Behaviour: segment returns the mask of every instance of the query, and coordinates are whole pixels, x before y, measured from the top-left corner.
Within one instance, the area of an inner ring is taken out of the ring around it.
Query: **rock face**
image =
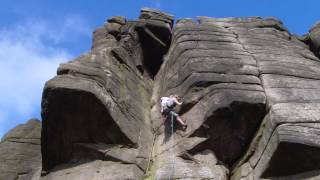
[[[307,41],[303,42],[289,33],[279,20],[272,18],[220,18],[198,17],[198,21],[187,19],[181,19],[173,26],[173,16],[151,9],[143,9],[138,21],[129,21],[120,16],[110,17],[105,25],[94,32],[92,51],[60,66],[56,77],[46,83],[43,95],[42,108],[43,125],[42,138],[43,171],[48,173],[43,179],[85,179],[92,177],[99,179],[193,179],[246,179],[308,177],[319,169],[319,155],[318,128],[320,100],[320,62],[317,57],[318,45],[318,31],[317,26],[311,30]],[[160,97],[177,94],[184,98],[184,103],[177,111],[188,124],[188,130],[182,131],[178,123],[169,119],[162,127],[159,103]],[[125,174],[119,169],[127,169]]]
[[[43,171],[49,171],[63,167],[73,167],[75,163],[96,161],[96,163],[87,163],[88,167],[95,166],[97,162],[102,169],[116,168],[121,174],[121,170],[126,170],[125,175],[119,175],[119,178],[109,173],[100,173],[96,178],[100,179],[142,179],[148,164],[153,142],[153,137],[150,119],[150,101],[152,90],[153,78],[162,62],[162,55],[167,52],[170,41],[173,18],[169,15],[148,9],[142,9],[139,21],[128,21],[122,17],[111,17],[103,28],[98,28],[94,33],[92,52],[81,56],[73,61],[60,65],[58,72],[58,76],[47,82],[43,92],[42,109],[43,126],[42,137],[42,152],[43,158],[42,165]],[[96,172],[95,167],[83,169],[89,174]],[[69,179],[69,175],[61,178]]]
[[[40,149],[41,121],[34,119],[30,119],[26,124],[20,125],[9,131],[2,139],[0,143],[0,180],[22,180],[39,179],[40,174],[41,170],[41,154]]]
[[[173,16],[153,9],[146,8],[141,10],[141,14],[138,20],[129,20],[121,16],[115,16],[108,19],[104,25],[94,31],[91,51],[78,57],[74,60],[60,65],[57,76],[47,82],[43,91],[42,106],[42,132],[41,136],[42,176],[39,167],[40,157],[38,153],[39,143],[32,127],[39,126],[39,121],[31,121],[6,135],[0,145],[0,160],[5,159],[5,163],[0,165],[0,179],[82,179],[138,179],[192,179],[247,180],[270,179],[319,179],[320,171],[320,62],[319,58],[320,34],[319,24],[314,26],[304,38],[293,35],[283,26],[282,22],[274,18],[251,17],[247,18],[221,18],[199,17],[195,20],[191,19],[181,19],[174,23]],[[172,94],[181,95],[184,103],[176,111],[187,121],[188,127],[184,132],[179,123],[170,117],[162,124],[159,102],[160,98]],[[11,149],[20,146],[9,157],[5,154]],[[23,160],[15,161],[10,158],[21,155]],[[28,149],[22,153],[20,147]],[[34,163],[26,164],[30,159]],[[14,166],[18,162],[21,166]]]
[[[319,58],[320,56],[320,22],[318,22],[315,26],[311,28],[309,32],[309,36],[308,36],[311,49]]]
[[[154,88],[153,101],[157,101],[162,96],[175,93],[184,97],[184,103],[179,112],[188,122],[189,127],[185,133],[175,135],[168,143],[159,143],[167,137],[165,133],[159,135],[156,141],[158,149],[155,154],[156,177],[163,179],[175,178],[180,179],[188,178],[211,179],[253,179],[285,177],[319,169],[318,162],[319,145],[317,141],[318,127],[317,122],[319,114],[318,103],[320,99],[319,83],[320,61],[310,50],[308,46],[289,34],[280,21],[270,18],[263,19],[259,18],[217,18],[199,17],[197,23],[187,19],[178,21],[173,32],[172,44],[164,62],[157,76]],[[211,164],[199,163],[196,157],[200,152],[211,152],[221,163]],[[159,119],[159,107],[155,105],[152,109],[153,123]],[[176,172],[172,171],[172,148],[176,153]],[[204,167],[207,171],[201,174]],[[183,165],[183,170],[178,168]],[[180,144],[173,148],[174,144]]]

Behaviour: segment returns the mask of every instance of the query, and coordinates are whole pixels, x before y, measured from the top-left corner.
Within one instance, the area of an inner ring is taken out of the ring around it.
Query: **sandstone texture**
[[[41,171],[41,148],[40,144],[41,128],[41,122],[35,119],[31,119],[25,124],[19,125],[5,134],[0,143],[0,180],[22,180],[39,179]]]
[[[306,35],[302,37],[290,33],[280,20],[270,17],[225,18],[199,17],[195,19],[181,19],[174,22],[173,15],[148,8],[143,8],[138,20],[129,20],[122,16],[109,17],[103,26],[94,31],[91,51],[69,62],[60,65],[56,76],[45,84],[42,100],[42,122],[41,143],[42,165],[40,177],[40,156],[34,151],[37,155],[26,154],[25,158],[36,158],[36,162],[25,170],[5,171],[12,168],[1,164],[0,171],[5,177],[21,177],[21,171],[26,178],[47,180],[128,179],[169,180],[173,179],[220,180],[249,180],[268,179],[277,180],[320,179],[320,27],[319,23],[312,27]],[[170,117],[163,123],[160,111],[160,97],[176,94],[182,97],[184,103],[175,110],[187,122],[188,128],[184,131],[179,123]],[[9,148],[3,143],[16,143],[17,139],[11,138],[10,133],[1,142],[0,149]],[[20,145],[39,147],[39,143],[32,144],[28,142]]]

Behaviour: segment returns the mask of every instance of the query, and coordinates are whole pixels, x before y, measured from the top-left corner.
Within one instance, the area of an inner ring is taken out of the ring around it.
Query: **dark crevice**
[[[29,171],[25,171],[27,172],[20,172],[16,174],[19,176],[25,175],[31,172]]]
[[[171,36],[171,30],[167,28],[150,23],[138,23],[135,28],[139,35],[139,39],[141,43],[143,51],[143,68],[141,67],[138,68],[140,72],[144,73],[145,71],[150,78],[154,79],[155,76],[159,70],[161,65],[163,62],[163,58],[164,54],[166,54],[170,46]]]
[[[186,161],[193,162],[197,164],[200,164],[200,161],[196,159],[188,152],[184,152],[179,155],[177,156],[180,157]]]
[[[86,143],[124,144],[132,144],[130,140],[122,133],[118,126],[114,121],[107,109],[105,109],[103,104],[92,94],[86,92],[67,89],[46,89],[43,96],[47,100],[42,102],[42,114],[43,124],[41,144],[42,145],[43,167],[44,170],[50,170],[55,166],[62,163],[68,162],[71,158],[74,151],[73,144],[81,142]]]
[[[303,41],[301,42],[303,42],[308,46],[310,50],[316,57],[320,58],[320,46],[318,45],[314,42],[312,40],[310,37],[310,33],[307,37],[305,37]]]
[[[320,47],[317,48],[313,46],[310,47],[310,48],[313,53],[316,57],[320,58]]]
[[[317,170],[320,168],[320,154],[319,147],[314,147],[302,144],[282,142],[279,146],[274,154],[271,159],[267,169],[264,172],[260,178],[281,177],[296,174],[308,171]]]
[[[195,147],[189,152],[192,154],[208,149],[214,151],[218,159],[222,162],[230,167],[241,157],[247,148],[266,113],[265,104],[258,103],[256,104],[252,104],[244,102],[234,102],[228,107],[221,108],[217,110],[205,120],[204,125],[194,132],[191,136],[202,137],[209,138]]]
[[[10,139],[5,142],[19,143],[25,144],[36,145],[40,145],[40,143],[27,142],[19,141]],[[39,140],[38,138],[37,140]]]

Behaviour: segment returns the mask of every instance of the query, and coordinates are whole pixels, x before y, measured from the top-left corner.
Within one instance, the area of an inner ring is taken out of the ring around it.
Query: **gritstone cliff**
[[[128,20],[123,16],[110,17],[104,25],[94,31],[91,51],[69,62],[59,65],[57,76],[47,82],[43,91],[42,106],[41,159],[38,139],[40,135],[34,137],[35,141],[31,143],[24,135],[16,136],[7,135],[0,144],[1,159],[0,179],[52,179],[57,180],[120,179],[209,179],[228,180],[287,179],[320,179],[320,25],[315,25],[308,34],[302,37],[291,34],[278,19],[272,18],[249,17],[245,18],[221,18],[199,17],[195,20],[191,19],[180,19],[175,22],[172,15],[144,7],[138,20]],[[178,109],[178,113],[187,120],[188,128],[184,132],[177,122],[172,125],[170,120],[161,126],[159,99],[170,94],[177,94],[183,97],[184,104]],[[7,150],[6,147],[33,146],[20,148],[31,150],[23,155],[23,161],[33,161],[35,163],[14,169],[11,165],[22,161],[3,160],[9,151],[17,157],[22,150]],[[17,129],[32,126],[40,126],[38,121],[33,120]],[[30,128],[26,128],[20,132],[29,133]]]

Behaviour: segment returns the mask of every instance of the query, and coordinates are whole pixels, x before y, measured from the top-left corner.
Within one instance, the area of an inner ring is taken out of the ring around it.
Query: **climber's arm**
[[[175,103],[178,105],[182,105],[183,103],[184,102],[179,102],[175,97],[174,99]]]

